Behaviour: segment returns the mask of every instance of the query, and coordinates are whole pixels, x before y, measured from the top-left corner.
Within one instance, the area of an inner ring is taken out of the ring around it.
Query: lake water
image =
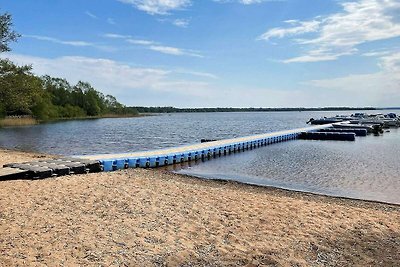
[[[378,136],[358,137],[355,142],[327,141],[310,141],[298,140],[276,144],[203,162],[175,166],[171,168],[177,172],[207,178],[231,179],[243,182],[332,195],[382,201],[400,204],[400,129],[391,129],[388,133]],[[148,150],[197,143],[203,138],[212,139],[222,139],[252,135],[282,130],[304,127],[307,120],[312,117],[316,118],[339,114],[351,114],[351,112],[258,112],[254,113],[203,113],[167,114],[137,118],[82,120],[78,121],[67,121],[24,127],[0,128],[0,147],[13,148],[25,150],[66,155],[76,155],[106,153],[121,153]]]

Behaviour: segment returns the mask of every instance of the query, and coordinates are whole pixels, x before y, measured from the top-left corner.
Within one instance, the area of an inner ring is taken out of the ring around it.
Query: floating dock
[[[355,136],[357,135],[353,132],[332,132],[326,131],[328,132],[302,132],[299,137],[299,139],[308,140],[324,140],[343,141],[355,141]]]
[[[379,125],[366,125],[354,124],[343,119],[343,121],[290,130],[276,132],[244,137],[216,141],[207,139],[202,139],[200,144],[187,145],[178,147],[132,153],[114,154],[85,155],[66,158],[42,160],[30,162],[5,164],[0,170],[0,180],[21,179],[37,179],[74,174],[105,171],[112,171],[129,168],[152,168],[217,157],[277,143],[296,139],[317,140],[329,140],[354,141],[356,136],[366,136],[370,131],[375,133],[380,130]],[[396,123],[400,125],[400,120],[396,119]]]
[[[111,171],[128,168],[154,168],[173,164],[214,157],[255,148],[272,144],[291,140],[298,139],[301,133],[306,132],[312,132],[332,127],[332,124],[325,124],[316,126],[264,134],[238,138],[207,142],[193,145],[189,145],[173,148],[164,149],[132,153],[114,154],[90,155],[80,156],[76,159],[81,159],[96,160],[100,162],[104,171]]]
[[[358,136],[367,136],[368,131],[365,129],[352,129],[334,128],[329,128],[327,129],[323,129],[318,131],[320,132],[324,132],[341,133],[355,133],[357,137]]]
[[[98,172],[103,171],[103,167],[101,166],[100,161],[72,158],[61,158],[59,159],[48,159],[30,162],[18,163],[12,163],[4,165],[0,170],[0,180],[27,179],[40,179],[52,177],[59,176],[74,174],[82,174],[90,172]]]
[[[349,127],[342,132],[328,132],[331,131],[341,131],[332,129],[336,125],[328,124],[276,132],[245,137],[215,141],[205,142],[197,144],[157,150],[131,153],[90,155],[78,156],[56,159],[49,159],[30,162],[5,164],[0,170],[0,180],[21,179],[39,179],[58,176],[87,173],[91,172],[112,171],[129,168],[152,168],[211,158],[230,154],[282,142],[299,139],[303,136],[314,137],[305,139],[332,140],[342,140],[347,139],[353,141],[356,135],[354,130],[352,134]],[[326,130],[327,132],[320,132]]]

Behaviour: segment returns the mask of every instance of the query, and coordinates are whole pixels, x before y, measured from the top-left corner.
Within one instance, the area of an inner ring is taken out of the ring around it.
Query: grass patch
[[[71,120],[87,120],[91,119],[112,118],[123,118],[140,117],[149,116],[149,114],[104,114],[106,115],[96,116],[85,116],[81,117],[61,118],[57,118],[46,120],[38,120],[32,117],[7,117],[3,119],[0,119],[0,127],[4,127],[21,126],[33,125],[41,123]]]
[[[21,126],[32,125],[34,125],[38,123],[37,120],[31,117],[25,117],[23,118],[8,118],[0,119],[0,127]]]

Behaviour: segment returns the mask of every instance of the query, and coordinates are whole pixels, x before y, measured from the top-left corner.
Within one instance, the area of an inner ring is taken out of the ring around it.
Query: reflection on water
[[[400,204],[400,168],[398,159],[400,155],[400,130],[392,129],[390,133],[386,133],[382,136],[371,136],[357,138],[356,142],[320,141],[307,141],[299,140],[276,144],[243,153],[239,153],[183,168],[177,172],[209,178],[230,179],[250,183],[335,195],[391,202]],[[198,143],[202,138],[211,139],[223,139],[302,127],[309,118],[336,115],[338,112],[277,112],[261,113],[211,113],[173,114],[136,118],[86,120],[80,121],[67,121],[31,126],[0,129],[0,147],[14,148],[65,155],[132,152],[188,144]]]
[[[396,129],[382,136],[372,136],[357,138],[356,142],[328,141],[313,141],[299,140],[276,144],[251,151],[253,152],[238,153],[228,157],[222,157],[217,160],[212,160],[190,166],[175,167],[175,172],[213,179],[214,178],[233,180],[254,184],[272,186],[289,189],[332,195],[382,201],[400,204],[400,167],[399,163],[400,149],[400,130]]]

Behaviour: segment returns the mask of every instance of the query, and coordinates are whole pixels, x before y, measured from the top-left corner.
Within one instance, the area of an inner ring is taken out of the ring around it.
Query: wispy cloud
[[[169,14],[170,11],[179,10],[184,8],[190,5],[192,1],[188,0],[116,0],[118,1],[127,4],[129,4],[140,10],[144,11],[151,15],[164,15]]]
[[[371,57],[378,57],[390,54],[390,52],[388,51],[383,51],[377,52],[379,51],[375,51],[371,52],[363,53],[362,56]]]
[[[107,23],[112,25],[116,25],[116,24],[115,20],[111,18],[107,18]]]
[[[123,35],[110,33],[109,33],[102,35],[107,38],[118,39],[122,39],[131,44],[138,45],[150,50],[165,54],[177,56],[188,56],[202,58],[205,57],[202,55],[197,51],[169,46],[164,45],[158,42],[150,40],[139,39],[135,39],[131,36],[127,35]]]
[[[35,39],[37,40],[50,42],[58,44],[71,46],[78,47],[92,47],[106,51],[110,51],[114,49],[113,48],[108,46],[101,45],[85,41],[75,40],[69,40],[67,41],[52,37],[37,35],[23,35],[23,37]]]
[[[67,56],[69,57],[45,58],[14,54],[2,54],[1,57],[6,57],[20,65],[32,64],[34,73],[41,75],[47,74],[56,77],[62,77],[73,83],[82,80],[88,81],[97,89],[106,94],[113,94],[123,103],[129,105],[158,105],[162,106],[169,105],[184,107],[231,106],[243,107],[254,106],[274,107],[295,106],[318,106],[337,105],[360,106],[371,105],[394,106],[400,102],[400,90],[398,90],[400,65],[400,52],[381,59],[381,72],[361,75],[350,75],[346,77],[326,80],[315,80],[307,83],[307,90],[281,90],[267,87],[229,86],[217,86],[209,81],[198,80],[191,76],[176,77],[176,73],[184,73],[188,70],[179,70],[148,67],[133,67],[128,64],[107,59]],[[208,76],[213,74],[205,74],[204,77]]]
[[[287,1],[285,0],[213,0],[214,2],[221,3],[238,3],[246,5],[257,4],[265,2],[278,2]]]
[[[357,50],[356,48],[341,52],[336,51],[332,51],[328,49],[324,48],[318,48],[320,49],[311,50],[305,55],[288,59],[282,61],[285,63],[305,62],[309,62],[330,61],[335,60],[339,57],[347,55],[351,55],[358,51]]]
[[[125,40],[127,41],[127,42],[132,44],[139,45],[148,46],[157,44],[156,42],[145,40],[137,39],[133,39],[129,38]]]
[[[383,48],[372,50],[371,50],[362,54],[362,56],[369,57],[377,57],[381,58],[385,56],[394,55],[392,54],[397,54],[397,51],[400,51],[400,47],[394,47],[390,48],[386,47],[387,48]]]
[[[175,69],[174,72],[182,74],[188,74],[194,76],[205,78],[213,79],[217,79],[220,78],[216,75],[211,73],[203,72],[194,71],[179,69]]]
[[[196,102],[201,105],[199,101],[203,101],[207,104],[206,100],[212,92],[210,84],[207,80],[199,80],[192,76],[212,76],[212,74],[203,73],[150,67],[134,67],[128,64],[108,59],[73,56],[68,56],[52,58],[37,57],[10,53],[8,54],[2,54],[1,57],[6,57],[20,65],[32,64],[34,73],[38,75],[48,75],[65,78],[71,83],[75,83],[81,80],[88,81],[97,89],[106,94],[110,94],[114,95],[122,102],[129,105],[179,105],[179,103],[192,103]],[[183,76],[176,76],[177,72],[179,74],[190,74]]]
[[[240,3],[248,5],[251,4],[260,3],[266,1],[264,0],[239,0]]]
[[[203,56],[199,54],[194,51],[178,48],[174,47],[158,45],[152,45],[148,46],[149,49],[155,51],[166,54],[178,56],[189,56],[202,58]]]
[[[157,18],[157,22],[158,21],[162,23],[169,23],[177,27],[183,28],[187,28],[188,27],[190,23],[190,19],[182,18],[176,19],[172,19],[165,17],[160,17],[162,18]]]
[[[303,55],[283,61],[287,63],[294,62],[310,62],[334,60],[344,55],[350,55],[357,52],[357,46],[364,43],[392,38],[400,36],[400,21],[396,15],[400,13],[400,2],[396,0],[361,0],[341,3],[342,8],[342,12],[323,17],[318,17],[308,21],[300,21],[294,20],[286,21],[292,27],[276,28],[270,29],[258,38],[268,41],[274,38],[282,38],[302,35],[308,33],[315,35],[310,38],[299,39],[293,40],[299,44],[306,47],[308,51]]]
[[[67,45],[74,46],[82,47],[87,46],[93,46],[94,44],[84,41],[66,41],[51,37],[46,36],[32,35],[23,35],[23,37],[32,38],[37,40],[53,42],[54,43]]]
[[[189,20],[187,19],[176,19],[172,21],[172,24],[178,27],[187,28],[189,24]]]
[[[131,38],[131,36],[127,35],[123,35],[111,33],[105,33],[107,34],[103,34],[102,36],[107,38],[118,39],[124,39]]]
[[[85,14],[93,19],[97,19],[98,17],[92,13],[88,11],[86,11]]]
[[[379,63],[378,65],[380,69],[378,72],[362,74],[352,74],[341,77],[329,79],[315,80],[306,83],[321,90],[322,89],[333,92],[340,95],[344,94],[347,96],[353,96],[366,105],[375,105],[378,103],[384,103],[387,105],[397,105],[400,101],[400,92],[399,88],[400,80],[400,52],[398,52],[383,56],[379,59]]]
[[[260,40],[264,40],[268,41],[273,38],[282,38],[287,36],[291,36],[318,31],[321,23],[322,22],[314,20],[312,21],[303,21],[289,20],[284,22],[292,25],[292,27],[288,28],[274,28],[269,30],[263,34],[259,37],[257,38]]]

